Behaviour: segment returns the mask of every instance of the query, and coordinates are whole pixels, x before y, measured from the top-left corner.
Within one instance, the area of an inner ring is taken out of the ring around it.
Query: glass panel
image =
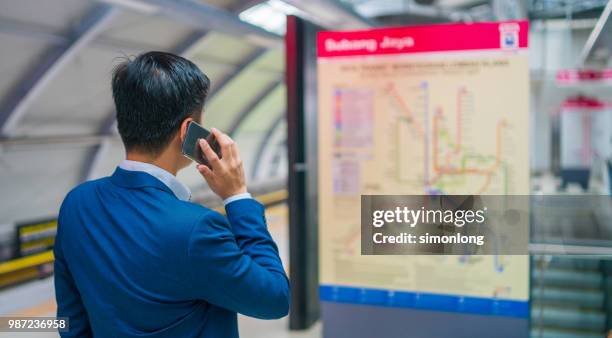
[[[611,321],[612,306],[610,299],[612,288],[612,257],[582,256],[561,256],[537,255],[532,257],[531,320],[531,338],[563,338],[567,337],[596,338],[606,337],[606,327],[610,327]]]

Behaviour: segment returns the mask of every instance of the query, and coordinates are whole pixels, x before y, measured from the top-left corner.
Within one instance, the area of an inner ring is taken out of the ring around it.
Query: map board
[[[318,147],[320,296],[323,301],[400,307],[525,318],[528,314],[529,256],[361,256],[360,251],[360,195],[474,194],[503,195],[529,195],[528,111],[529,107],[528,23],[524,21],[498,23],[451,24],[342,32],[319,32],[318,37]]]

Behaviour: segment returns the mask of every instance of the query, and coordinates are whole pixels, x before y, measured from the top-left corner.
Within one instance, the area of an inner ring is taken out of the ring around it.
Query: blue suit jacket
[[[262,319],[273,319],[287,315],[289,304],[289,283],[279,258],[277,248],[267,231],[263,207],[253,199],[245,199],[232,202],[226,206],[227,217],[199,205],[179,200],[166,185],[149,174],[117,168],[112,176],[82,184],[68,194],[61,206],[55,252],[55,286],[59,317],[69,317],[70,332],[60,334],[64,337],[225,337],[238,337],[236,312]]]

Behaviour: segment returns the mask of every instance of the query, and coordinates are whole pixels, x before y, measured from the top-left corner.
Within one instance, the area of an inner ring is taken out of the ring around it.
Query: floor
[[[0,316],[54,316],[56,309],[56,304],[54,298],[53,277],[33,281],[0,291]],[[316,324],[310,330],[294,332],[288,330],[288,319],[264,321],[244,316],[239,316],[239,330],[242,338],[312,338],[321,337],[321,324]],[[287,209],[284,204],[266,209],[266,215],[270,231],[278,245],[284,265],[288,268],[288,244]],[[46,333],[26,333],[0,332],[0,338],[19,337],[40,337],[44,338],[59,337],[57,333],[52,332]]]

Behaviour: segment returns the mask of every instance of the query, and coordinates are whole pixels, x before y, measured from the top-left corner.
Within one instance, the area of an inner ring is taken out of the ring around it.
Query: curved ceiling
[[[109,175],[124,156],[124,151],[116,131],[110,85],[110,78],[113,67],[124,58],[150,50],[163,50],[183,55],[197,64],[212,79],[212,87],[203,117],[203,123],[231,133],[241,146],[247,173],[251,175],[257,171],[254,166],[270,166],[257,159],[262,156],[271,161],[278,161],[278,149],[271,155],[261,150],[266,142],[279,142],[269,136],[269,129],[284,134],[277,121],[284,114],[285,100],[283,79],[284,59],[281,37],[238,19],[238,12],[256,5],[261,1],[211,0],[190,3],[190,13],[198,16],[190,18],[178,16],[185,11],[164,0],[151,1],[156,7],[138,6],[139,2],[130,0],[89,1],[77,0],[21,1],[0,1],[0,43],[3,47],[0,62],[0,198],[0,225],[53,217],[67,191],[82,181]],[[195,194],[205,192],[207,188],[203,180],[193,168],[186,168],[178,177],[191,187]],[[209,27],[194,20],[206,16],[210,8],[218,20],[221,16],[214,10],[221,10],[228,15]],[[270,175],[259,175],[259,180],[285,175],[284,171],[266,172]]]

